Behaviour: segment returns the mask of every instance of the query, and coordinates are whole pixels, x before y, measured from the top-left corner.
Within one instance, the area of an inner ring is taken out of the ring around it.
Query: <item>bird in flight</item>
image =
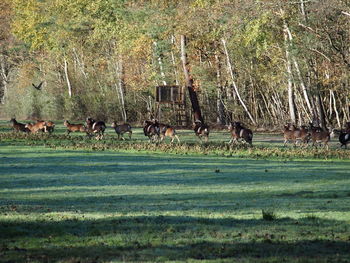
[[[41,90],[41,87],[43,83],[43,81],[37,86],[33,83],[32,82],[32,86],[38,90]]]

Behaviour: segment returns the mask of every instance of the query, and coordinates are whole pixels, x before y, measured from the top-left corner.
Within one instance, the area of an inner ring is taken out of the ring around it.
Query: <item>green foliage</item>
[[[300,76],[308,85],[310,100],[315,100],[312,87],[318,87],[323,97],[328,95],[330,89],[335,90],[339,116],[345,122],[349,114],[347,109],[339,106],[346,104],[349,93],[341,90],[348,85],[349,30],[347,16],[341,12],[348,9],[347,1],[318,1],[306,4],[305,14],[301,13],[301,4],[277,1],[230,1],[208,0],[174,1],[76,0],[49,1],[33,0],[5,0],[4,9],[0,14],[3,18],[0,29],[7,45],[0,53],[0,58],[5,74],[1,77],[0,94],[5,93],[5,83],[9,83],[9,94],[15,94],[14,83],[21,82],[23,64],[35,62],[38,71],[24,77],[28,80],[46,79],[49,86],[41,98],[28,94],[27,106],[6,105],[9,115],[16,113],[26,114],[31,111],[54,117],[66,116],[97,115],[106,118],[110,113],[115,119],[121,110],[114,91],[116,83],[122,78],[126,100],[125,104],[134,119],[143,117],[147,103],[139,97],[141,93],[153,94],[153,87],[165,81],[171,85],[177,80],[182,86],[184,82],[179,43],[180,35],[185,34],[188,40],[186,47],[191,74],[204,95],[199,97],[204,112],[209,112],[208,119],[215,120],[218,114],[212,102],[217,100],[217,90],[223,86],[222,97],[226,109],[235,108],[238,117],[246,119],[246,112],[239,102],[231,102],[230,90],[231,76],[227,69],[226,55],[223,51],[222,39],[226,39],[230,59],[233,66],[233,74],[242,98],[259,124],[280,121],[276,116],[282,112],[287,111],[285,48],[283,33],[283,20],[288,25],[293,39],[290,44],[290,54],[297,60],[300,70]],[[296,106],[303,122],[308,122],[311,117],[303,100],[298,71],[293,64],[293,82],[298,102]],[[73,98],[66,100],[67,90],[64,69],[64,60],[68,61],[68,74],[73,84]],[[217,80],[218,60],[221,65],[221,79]],[[330,119],[337,117],[334,110],[329,110]],[[123,68],[120,73],[116,68],[116,63],[121,63]],[[10,42],[15,38],[23,43],[19,45]],[[277,97],[281,109],[274,108]],[[140,111],[134,113],[134,105],[139,105]],[[331,108],[329,101],[325,100],[325,108]],[[163,63],[160,71],[159,59]]]

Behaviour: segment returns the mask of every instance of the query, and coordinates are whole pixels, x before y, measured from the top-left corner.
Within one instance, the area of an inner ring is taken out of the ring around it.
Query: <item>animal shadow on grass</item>
[[[349,242],[334,239],[316,239],[306,235],[302,239],[288,240],[288,233],[304,232],[311,233],[319,231],[319,227],[334,234],[332,229],[337,226],[339,230],[344,226],[344,222],[316,218],[293,219],[287,218],[277,219],[273,221],[255,220],[239,220],[231,218],[221,219],[210,219],[194,217],[170,216],[141,216],[139,217],[115,217],[107,219],[85,220],[64,220],[56,222],[45,221],[28,223],[24,222],[3,221],[0,225],[2,247],[0,251],[4,260],[16,262],[41,261],[54,262],[58,260],[70,262],[96,262],[114,260],[138,262],[177,260],[184,261],[193,259],[202,260],[218,260],[228,258],[235,260],[242,259],[265,262],[272,258],[278,262],[309,260],[306,262],[346,262],[345,258],[350,258],[350,247]],[[40,248],[19,247],[10,242],[23,238],[30,238],[41,244]],[[289,229],[287,233],[274,231],[279,228]],[[219,236],[213,239],[213,233],[224,233],[224,236]],[[259,233],[258,229],[265,229]]]

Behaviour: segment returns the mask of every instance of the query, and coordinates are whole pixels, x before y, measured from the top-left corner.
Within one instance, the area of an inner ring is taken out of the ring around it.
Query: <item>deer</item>
[[[29,123],[24,126],[29,129],[31,133],[36,133],[40,131],[42,132],[46,132],[47,130],[46,122],[44,121],[37,121],[35,124]]]
[[[144,135],[148,137],[149,138],[149,142],[155,142],[159,140],[160,133],[160,129],[159,124],[157,120],[148,120],[144,121],[144,128],[143,126]]]
[[[67,131],[68,136],[71,132],[87,132],[87,131],[86,127],[82,124],[72,124],[67,120],[65,120],[63,124],[64,124],[65,127],[66,125]]]
[[[208,142],[209,136],[209,126],[205,124],[201,122],[203,121],[196,119],[193,125],[193,129],[195,133],[195,134],[201,141],[202,143],[202,137],[204,137],[205,142]]]
[[[295,147],[298,141],[299,141],[305,145],[307,145],[310,139],[311,135],[311,134],[307,126],[305,125],[300,126],[300,128],[298,128],[294,125],[292,125],[291,131],[293,131],[294,139],[293,137],[295,144],[294,142]]]
[[[328,150],[329,148],[328,142],[329,142],[331,137],[331,133],[327,129],[323,129],[319,127],[314,127],[311,123],[310,125],[310,129],[312,142],[314,143],[311,145],[317,147],[316,143],[323,143],[325,148]],[[333,130],[332,132],[332,136],[334,134]]]
[[[350,133],[350,122],[347,122],[345,125],[345,131],[346,133]]]
[[[106,128],[105,122],[101,121],[96,121],[93,119],[89,117],[86,120],[86,124],[87,132],[89,135],[96,134],[96,139],[100,140],[104,137],[104,133]]]
[[[31,131],[27,128],[26,129],[26,125],[22,123],[17,122],[15,118],[13,118],[9,121],[12,123],[13,130],[16,132],[25,132],[27,133]]]
[[[231,139],[229,142],[229,144],[237,142],[240,139],[249,144],[252,146],[253,133],[250,129],[246,128],[239,122],[232,122],[228,127],[228,128],[230,131],[231,135]]]
[[[350,143],[350,132],[345,132],[341,131],[339,135],[339,141],[341,144],[340,148],[341,147],[342,149],[342,146],[346,146],[343,148],[347,148],[347,144]]]
[[[171,142],[172,144],[176,137],[177,140],[179,144],[180,142],[180,140],[176,132],[175,128],[169,125],[160,123],[159,125],[160,131],[160,141],[162,141],[166,138],[164,137],[169,137],[171,138]]]
[[[50,134],[54,131],[55,125],[55,123],[51,121],[47,121],[46,124],[46,132],[49,132]]]
[[[290,141],[295,142],[295,138],[294,131],[290,129],[290,124],[285,124],[283,128],[284,140],[284,146],[286,146],[286,144]]]
[[[117,122],[113,121],[115,122],[112,122],[111,127],[114,128],[114,129],[118,136],[118,140],[119,139],[125,140],[124,136],[123,138],[124,133],[128,133],[129,134],[129,138],[131,141],[132,132],[132,128],[128,123],[120,124],[122,125],[117,125]]]

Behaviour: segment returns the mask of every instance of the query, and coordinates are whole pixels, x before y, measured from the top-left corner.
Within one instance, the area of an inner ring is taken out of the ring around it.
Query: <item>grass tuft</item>
[[[262,212],[262,216],[263,220],[270,221],[276,220],[277,218],[277,216],[273,210],[264,210],[263,208]]]

